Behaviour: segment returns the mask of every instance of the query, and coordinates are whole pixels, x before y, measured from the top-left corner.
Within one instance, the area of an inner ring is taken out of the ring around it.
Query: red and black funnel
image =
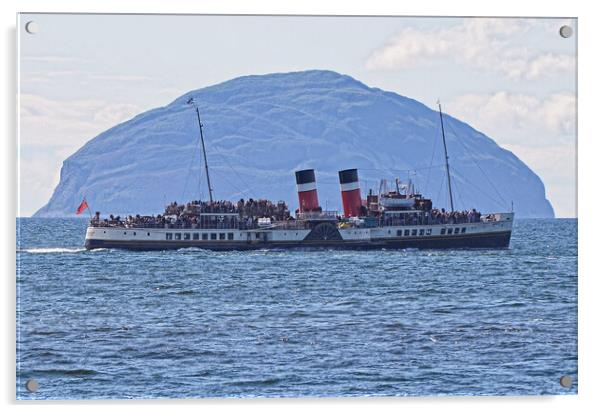
[[[314,169],[307,169],[305,170],[297,171],[295,172],[297,187],[299,202],[299,212],[305,212],[315,210],[319,208],[317,188]]]
[[[360,187],[357,168],[339,171],[339,176],[344,214],[345,217],[360,216],[362,203],[361,202],[361,196]]]

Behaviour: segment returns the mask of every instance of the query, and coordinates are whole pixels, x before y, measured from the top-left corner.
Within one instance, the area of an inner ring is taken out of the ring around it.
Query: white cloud
[[[101,100],[78,100],[68,101],[54,100],[31,94],[21,94],[20,99],[20,108],[21,144],[42,146],[52,144],[57,144],[77,148],[96,135],[118,123],[125,121],[141,111],[138,106],[128,103],[113,103]]]
[[[551,27],[556,27],[558,22],[550,23],[529,19],[475,18],[467,18],[458,25],[442,28],[424,30],[408,27],[393,37],[383,46],[372,52],[365,64],[369,70],[393,70],[411,67],[433,65],[438,59],[447,63],[458,63],[475,69],[491,71],[512,79],[534,79],[569,72],[575,69],[575,57],[567,54],[537,51],[525,46],[524,36],[535,30],[549,32]]]
[[[490,94],[468,94],[460,96],[445,105],[446,112],[470,124],[498,141],[502,145],[518,144],[534,146],[534,147],[549,146],[560,144],[573,143],[575,139],[576,111],[576,95],[569,93],[558,93],[552,94],[543,99],[530,95],[501,92]]]
[[[446,112],[468,123],[492,138],[501,146],[511,151],[536,172],[545,184],[547,197],[552,203],[558,217],[576,217],[575,199],[576,195],[576,95],[568,93],[557,93],[541,99],[531,95],[499,92],[491,94],[469,94],[458,97],[445,105]]]
[[[89,62],[89,60],[80,57],[68,56],[55,56],[48,55],[44,56],[22,56],[21,59],[23,61],[40,62],[49,63],[82,63]]]
[[[89,79],[96,80],[100,80],[107,81],[105,80],[121,82],[140,81],[149,81],[153,80],[151,77],[147,76],[136,75],[118,74],[111,74],[107,75],[90,75]]]
[[[152,77],[140,75],[120,74],[92,74],[86,71],[80,70],[58,70],[50,71],[46,70],[29,73],[23,73],[21,77],[21,84],[26,85],[29,83],[38,83],[43,82],[48,83],[68,79],[66,80],[71,80],[75,78],[82,79],[88,82],[92,81],[97,82],[97,81],[122,83],[129,82],[142,82],[153,81]]]
[[[94,120],[104,124],[114,125],[123,122],[123,121],[131,118],[142,110],[136,105],[125,103],[117,103],[104,106],[101,110],[97,111],[94,115]]]

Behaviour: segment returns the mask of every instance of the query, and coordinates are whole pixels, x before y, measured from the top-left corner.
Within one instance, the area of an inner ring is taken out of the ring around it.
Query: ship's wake
[[[42,254],[65,253],[71,253],[92,252],[100,252],[109,250],[105,248],[94,249],[89,251],[84,248],[66,248],[57,247],[53,248],[33,248],[18,250],[18,252],[22,252],[36,254]]]

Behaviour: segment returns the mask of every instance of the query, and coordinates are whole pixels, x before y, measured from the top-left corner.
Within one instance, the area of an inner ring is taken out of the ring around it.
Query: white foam
[[[25,249],[20,251],[24,252],[33,253],[38,253],[42,254],[47,253],[77,253],[81,252],[86,251],[85,248],[34,248],[30,249]]]

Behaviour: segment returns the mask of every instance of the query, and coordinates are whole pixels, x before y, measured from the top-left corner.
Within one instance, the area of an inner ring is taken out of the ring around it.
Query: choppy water
[[[509,250],[393,251],[288,251],[212,252],[194,249],[165,252],[84,251],[82,247],[86,222],[81,220],[18,219],[17,256],[17,397],[27,399],[299,396],[572,394],[577,393],[577,220],[518,220]],[[28,393],[23,385],[30,377],[39,381],[38,393]],[[575,382],[569,390],[559,386],[559,377],[569,373]]]

